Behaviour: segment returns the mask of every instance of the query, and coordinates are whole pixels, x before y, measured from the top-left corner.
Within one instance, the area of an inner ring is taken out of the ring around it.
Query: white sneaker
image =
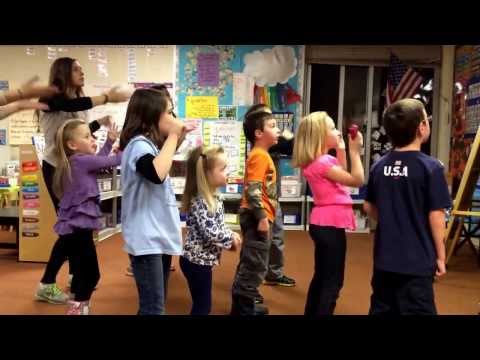
[[[43,301],[54,304],[66,304],[69,299],[68,295],[63,292],[63,291],[59,289],[56,283],[52,284],[46,284],[40,283],[38,287],[37,291],[35,295],[35,299],[39,301]]]
[[[75,301],[68,301],[69,307],[67,311],[67,315],[89,315],[89,301],[83,301],[79,302]]]

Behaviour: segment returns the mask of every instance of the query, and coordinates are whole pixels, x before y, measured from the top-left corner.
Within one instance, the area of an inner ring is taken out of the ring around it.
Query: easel
[[[454,202],[446,232],[446,247],[447,251],[446,260],[447,264],[454,252],[457,248],[467,241],[473,249],[477,252],[470,238],[472,232],[468,231],[463,241],[457,245],[457,243],[463,231],[465,231],[464,226],[465,217],[480,217],[480,211],[471,211],[472,205],[472,199],[476,184],[478,180],[480,172],[480,127],[473,142],[463,175]]]

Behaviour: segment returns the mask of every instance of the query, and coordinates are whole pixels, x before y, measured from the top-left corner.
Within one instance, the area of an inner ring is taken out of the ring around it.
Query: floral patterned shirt
[[[210,266],[219,264],[222,248],[228,249],[232,246],[233,238],[233,232],[224,225],[224,207],[223,203],[219,197],[217,197],[217,208],[214,214],[208,210],[206,201],[202,197],[198,196],[193,199],[189,210],[187,214],[187,234],[184,246],[183,256],[194,264]]]

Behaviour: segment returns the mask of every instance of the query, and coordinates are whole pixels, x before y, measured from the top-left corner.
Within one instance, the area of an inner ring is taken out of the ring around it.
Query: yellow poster
[[[218,96],[186,96],[186,117],[189,118],[214,119],[218,119],[219,115]]]

